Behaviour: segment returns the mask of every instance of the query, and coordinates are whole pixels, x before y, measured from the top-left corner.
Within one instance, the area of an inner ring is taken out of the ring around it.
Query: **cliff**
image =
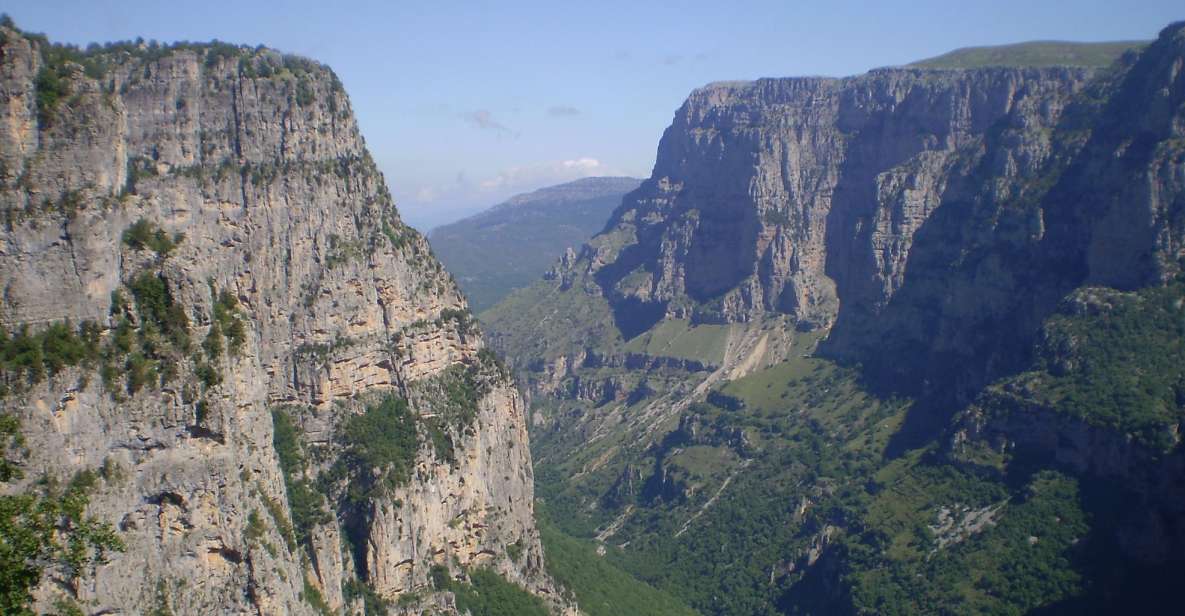
[[[223,44],[170,46],[119,44],[80,53],[4,27],[0,32],[0,280],[5,349],[3,415],[18,418],[24,447],[11,451],[24,479],[5,486],[8,493],[34,489],[41,477],[62,481],[96,471],[85,514],[113,529],[124,546],[90,571],[65,571],[51,562],[35,593],[40,610],[65,600],[97,613],[306,613],[379,609],[455,611],[450,593],[439,593],[441,572],[460,579],[484,566],[560,606],[542,569],[542,553],[533,519],[533,480],[522,402],[508,375],[485,348],[460,292],[415,231],[403,224],[360,133],[341,84],[329,69],[307,59]],[[55,335],[85,350],[62,355]],[[36,356],[15,356],[19,344],[37,349]]]
[[[625,198],[603,233],[561,259],[543,279],[484,314],[496,345],[506,349],[532,402],[533,444],[548,504],[573,534],[593,534],[648,580],[687,595],[695,608],[716,613],[828,613],[1016,611],[1163,605],[1182,566],[1182,460],[1181,279],[1185,266],[1185,26],[1174,23],[1146,47],[1123,53],[1114,64],[889,68],[849,78],[791,78],[713,84],[692,92],[662,137],[653,175]],[[622,372],[632,352],[653,358],[642,371]]]
[[[772,313],[789,315],[802,328],[830,331],[827,353],[862,363],[917,355],[920,361],[884,366],[881,378],[916,394],[926,380],[963,381],[956,389],[972,389],[1013,366],[1004,357],[1022,357],[1043,317],[1074,287],[1094,283],[1128,289],[1173,279],[1181,270],[1182,245],[1175,154],[1179,149],[1181,35],[1174,25],[1141,54],[1130,53],[1105,70],[1077,67],[990,67],[971,70],[883,69],[846,79],[802,78],[708,85],[692,93],[662,137],[653,176],[625,199],[605,230],[564,266],[568,280],[579,274],[596,281],[592,294],[606,299],[622,335],[629,339],[664,319],[688,319],[698,323],[744,323]],[[923,366],[984,365],[973,358],[987,354],[1008,366],[958,374],[929,371]],[[969,333],[1003,327],[1019,331],[1013,341]]]

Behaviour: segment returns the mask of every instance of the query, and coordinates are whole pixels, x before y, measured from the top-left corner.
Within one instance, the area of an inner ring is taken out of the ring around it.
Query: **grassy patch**
[[[939,69],[968,69],[1001,66],[1018,67],[1063,66],[1106,67],[1128,50],[1141,49],[1148,44],[1144,41],[1130,41],[1091,43],[1052,41],[1035,41],[1007,45],[963,48],[932,58],[912,63],[911,67]]]
[[[671,319],[662,321],[655,327],[629,341],[625,346],[625,351],[643,353],[652,356],[672,357],[699,361],[709,365],[718,365],[723,361],[725,349],[730,329],[729,325],[704,324],[693,326],[686,320]]]

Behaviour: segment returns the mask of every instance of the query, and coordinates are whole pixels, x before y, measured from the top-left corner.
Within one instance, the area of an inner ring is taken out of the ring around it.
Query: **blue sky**
[[[0,0],[0,10],[9,13],[23,29],[47,33],[52,40],[82,44],[121,39],[212,40],[265,45],[314,58],[332,66],[346,85],[365,136],[407,220],[422,230],[496,203],[510,195],[586,175],[649,175],[659,137],[690,90],[711,81],[797,75],[848,75],[932,56],[958,47],[1046,39],[1091,41],[1152,38],[1167,23],[1185,18],[1180,0],[1048,2],[1038,0],[977,2],[923,0],[893,3],[827,1],[593,2],[487,2],[456,0],[377,2],[222,2]]]

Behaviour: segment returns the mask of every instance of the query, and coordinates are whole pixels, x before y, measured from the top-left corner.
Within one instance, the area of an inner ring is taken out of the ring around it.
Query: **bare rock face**
[[[19,416],[27,445],[26,477],[67,477],[78,471],[105,469],[87,512],[117,529],[127,549],[71,586],[47,581],[37,594],[46,607],[63,593],[99,612],[143,613],[163,604],[176,613],[313,613],[314,590],[331,610],[360,611],[359,583],[388,601],[429,587],[428,570],[435,563],[460,576],[466,567],[487,566],[539,594],[551,592],[533,519],[532,476],[522,401],[471,325],[464,299],[419,235],[401,222],[381,176],[368,153],[339,81],[325,66],[274,52],[226,46],[115,47],[75,62],[46,63],[45,42],[0,28],[0,199],[5,225],[0,234],[0,321],[9,331],[61,321],[97,323],[105,373],[85,364],[63,369],[0,400],[4,413]],[[408,400],[418,436],[406,480],[346,506],[347,482],[317,481],[352,444],[341,440],[344,424],[386,395]],[[436,441],[450,443],[451,460],[444,460],[424,431],[430,418],[441,415],[440,397],[415,393],[450,374],[475,391],[462,421],[432,423]],[[303,479],[325,489],[320,516],[303,530],[293,515],[286,484]],[[272,409],[284,407],[296,426],[302,463],[284,473],[275,447]],[[169,337],[160,335],[141,286],[163,282]],[[236,320],[243,325],[234,345],[212,353],[210,339]],[[145,246],[124,234],[138,223],[167,248]],[[58,75],[59,97],[47,99],[46,74]],[[132,387],[133,366],[149,375]]]
[[[1130,53],[1107,70],[1065,67],[952,69],[888,68],[849,78],[791,78],[713,84],[692,92],[661,139],[653,176],[626,198],[605,231],[548,276],[567,285],[584,273],[597,282],[589,291],[608,300],[622,337],[629,339],[667,317],[703,323],[751,322],[771,313],[791,315],[800,329],[829,331],[825,352],[870,366],[914,394],[939,381],[961,381],[954,389],[971,390],[1008,368],[1007,357],[1019,357],[1043,319],[1067,292],[1086,283],[1129,289],[1170,280],[1183,270],[1180,161],[1183,35],[1178,23],[1140,54]],[[976,368],[956,375],[945,368],[968,364]]]
[[[884,69],[848,79],[808,78],[713,84],[693,92],[663,136],[653,177],[627,198],[608,234],[590,245],[604,263],[594,264],[605,292],[619,302],[663,303],[667,314],[728,322],[750,320],[767,310],[791,314],[804,326],[827,327],[835,321],[841,301],[877,305],[887,302],[902,283],[914,234],[939,206],[960,163],[981,146],[989,128],[1019,124],[1039,133],[1055,123],[1067,101],[1085,85],[1091,71],[1070,68],[1000,69],[976,71],[937,71]],[[1035,167],[1048,156],[1048,144],[1037,140],[1004,163],[1012,167]]]

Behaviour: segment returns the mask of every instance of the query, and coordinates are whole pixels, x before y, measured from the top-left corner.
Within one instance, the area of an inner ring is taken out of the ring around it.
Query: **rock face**
[[[1109,69],[993,67],[970,70],[883,69],[846,79],[803,78],[712,84],[692,93],[662,138],[653,176],[626,198],[604,233],[591,240],[568,270],[592,275],[627,339],[665,318],[689,318],[696,322],[744,322],[775,312],[791,315],[802,329],[831,330],[828,353],[873,364],[878,357],[916,356],[922,361],[883,366],[885,378],[917,391],[925,380],[958,379],[981,385],[998,367],[974,374],[926,373],[921,364],[948,366],[986,354],[998,361],[1019,356],[1044,316],[1067,291],[1086,283],[1131,288],[1168,280],[1181,271],[1182,241],[1179,164],[1182,34],[1174,25],[1141,54],[1130,53]],[[1020,330],[1019,343],[970,332],[1011,327]]]
[[[692,93],[662,138],[654,174],[625,199],[604,232],[557,262],[542,281],[486,312],[495,344],[510,351],[533,402],[533,441],[548,491],[568,498],[566,510],[629,553],[716,556],[703,545],[733,550],[740,539],[731,525],[774,485],[776,503],[826,501],[839,475],[872,486],[882,469],[931,450],[915,468],[941,468],[997,481],[1011,508],[1023,500],[1002,479],[1037,469],[1095,488],[1121,495],[1122,506],[1092,531],[1108,560],[1140,567],[1179,567],[1185,543],[1185,485],[1180,481],[1185,388],[1179,366],[1185,237],[1185,24],[1173,24],[1154,42],[1106,67],[894,68],[845,79],[808,78],[713,84]],[[810,612],[793,601],[826,599],[817,613],[875,611],[913,594],[877,595],[886,578],[857,584],[863,564],[828,546],[831,533],[821,532],[803,546],[807,524],[785,543],[811,558],[769,559],[771,588],[780,570],[798,589],[776,600],[788,612]],[[794,439],[777,440],[801,428],[826,444],[817,451],[845,451],[844,430],[861,428],[862,419],[838,420],[843,377],[827,382],[814,361],[858,370],[859,410],[887,400],[910,405],[864,443],[878,442],[863,474],[819,468],[826,479],[779,476],[810,461]],[[975,542],[1017,520],[1007,507],[965,499],[916,509],[948,546]],[[696,415],[761,434],[751,449],[724,438],[666,449]],[[626,383],[614,369],[632,352],[695,357],[707,371],[649,369]],[[590,396],[580,385],[617,379],[632,393],[624,400]],[[861,535],[881,514],[873,509],[853,528],[819,517],[812,528]],[[880,487],[853,486],[877,506],[893,502]],[[723,583],[695,606],[714,610],[729,592]],[[681,466],[711,487],[697,493],[672,470]],[[888,571],[895,556],[879,542],[874,570]],[[1052,500],[1080,512],[1096,506],[1063,495]],[[675,541],[684,524],[701,524],[696,541]],[[705,574],[682,588],[689,594],[722,578]],[[811,562],[820,579],[790,579]],[[778,385],[809,389],[772,399]],[[1100,576],[1099,596],[1119,597]],[[1164,597],[1172,585],[1158,584],[1148,596]],[[711,527],[702,521],[730,504]]]
[[[803,323],[824,328],[835,320],[841,301],[881,306],[901,286],[914,234],[942,202],[951,181],[993,127],[1022,126],[1039,134],[1053,126],[1070,98],[1082,88],[1092,73],[1088,69],[996,69],[976,71],[933,71],[887,68],[849,79],[805,78],[714,84],[693,92],[663,136],[654,174],[617,212],[609,233],[617,252],[609,252],[607,240],[593,241],[601,284],[616,300],[667,303],[666,312],[708,320],[743,321],[767,311],[787,312]],[[1013,173],[1040,165],[1049,154],[1049,144],[1037,141],[1005,162]]]
[[[151,377],[125,388],[123,354],[102,361],[110,370],[98,379],[93,366],[67,367],[0,400],[4,413],[19,416],[27,445],[26,477],[67,477],[78,471],[105,469],[87,512],[117,528],[127,549],[72,586],[47,581],[36,593],[44,608],[64,593],[96,612],[144,613],[163,604],[175,613],[313,613],[316,593],[329,609],[360,613],[367,592],[389,600],[428,588],[429,566],[442,565],[458,577],[466,567],[488,566],[539,594],[550,592],[533,518],[532,473],[521,398],[471,325],[465,301],[422,237],[401,222],[335,76],[319,64],[269,51],[226,46],[112,47],[68,63],[42,40],[5,28],[0,30],[0,200],[6,220],[0,239],[1,322],[10,331],[64,320],[97,323],[106,350],[122,325],[139,332],[127,362]],[[405,481],[358,501],[343,496],[352,482],[320,480],[341,456],[359,446],[342,440],[343,426],[385,395],[408,399],[418,435]],[[162,343],[136,281],[162,281],[170,316],[186,323]],[[282,406],[294,425],[301,463],[281,471],[271,410]],[[293,515],[289,486],[302,479],[327,490],[311,523]],[[473,391],[462,420],[444,423],[440,391],[446,381]],[[161,251],[137,244],[125,234],[137,221],[174,245]],[[237,321],[245,326],[221,354],[210,351],[212,332]],[[447,462],[426,435],[430,423],[434,440],[450,445]]]

